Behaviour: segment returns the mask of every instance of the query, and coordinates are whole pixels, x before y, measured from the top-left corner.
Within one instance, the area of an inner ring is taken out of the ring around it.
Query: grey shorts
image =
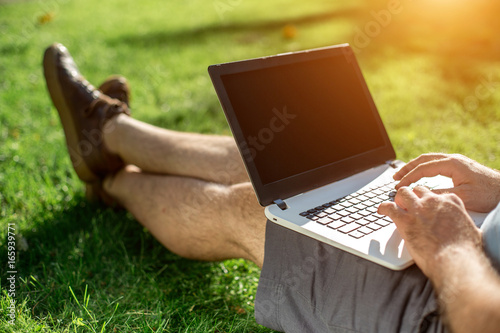
[[[258,323],[278,331],[307,333],[338,332],[381,332],[385,333],[398,332],[447,332],[440,317],[431,283],[415,265],[403,271],[393,271],[277,225],[268,221],[266,229],[265,254],[264,263],[259,282],[255,305],[255,316]]]

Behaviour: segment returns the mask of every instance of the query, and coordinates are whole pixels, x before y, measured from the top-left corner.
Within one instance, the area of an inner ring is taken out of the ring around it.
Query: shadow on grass
[[[90,309],[102,322],[113,316],[114,304],[120,303],[116,318],[108,328],[114,327],[120,331],[130,328],[128,321],[141,328],[140,322],[145,322],[152,327],[160,325],[165,319],[172,325],[182,327],[187,321],[202,321],[199,315],[224,322],[226,316],[242,316],[231,309],[237,307],[238,302],[233,302],[224,296],[224,288],[214,291],[214,263],[201,262],[184,259],[168,251],[160,244],[125,211],[118,212],[85,202],[83,198],[75,197],[65,208],[49,213],[41,211],[39,220],[34,221],[37,228],[23,234],[30,248],[26,251],[19,250],[17,266],[19,277],[18,299],[28,299],[28,306],[32,316],[40,318],[51,318],[54,327],[71,323],[73,313],[89,320],[70,292],[70,287],[78,300],[83,303],[85,289],[91,296]],[[0,249],[1,257],[6,257],[7,248],[3,245]]]
[[[310,25],[346,17],[354,17],[358,13],[358,9],[345,9],[325,12],[299,17],[295,17],[276,20],[250,22],[243,22],[223,24],[224,23],[205,26],[189,30],[173,31],[160,31],[147,34],[138,34],[122,36],[117,39],[108,40],[112,45],[124,43],[140,47],[160,47],[175,44],[181,45],[188,44],[195,44],[217,35],[252,32],[250,33],[257,33],[279,31],[287,24],[300,25]]]

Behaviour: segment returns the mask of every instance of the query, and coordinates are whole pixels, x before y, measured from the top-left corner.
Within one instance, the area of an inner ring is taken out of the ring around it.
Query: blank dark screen
[[[244,137],[244,142],[240,142],[244,159],[254,163],[262,183],[264,185],[367,152],[385,145],[380,126],[360,77],[351,63],[342,55],[226,75],[221,77]]]

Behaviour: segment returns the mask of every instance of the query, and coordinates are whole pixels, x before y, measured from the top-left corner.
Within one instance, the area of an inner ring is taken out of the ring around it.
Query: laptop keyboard
[[[313,208],[303,212],[300,215],[337,231],[351,236],[358,239],[370,234],[385,227],[393,223],[391,219],[377,213],[378,205],[385,201],[393,201],[396,194],[395,186],[397,182],[392,181],[375,187],[362,188],[362,189],[349,195]]]

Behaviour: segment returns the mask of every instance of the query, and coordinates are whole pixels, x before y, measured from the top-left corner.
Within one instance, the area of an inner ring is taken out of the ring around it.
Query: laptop
[[[379,203],[393,199],[395,194],[393,174],[405,164],[398,160],[352,50],[348,44],[334,46],[209,66],[208,71],[245,165],[259,202],[265,209],[265,215],[270,221],[394,270],[401,270],[413,264],[413,260],[394,224],[389,218],[376,213]],[[448,188],[454,186],[446,176],[422,180],[426,186]]]

